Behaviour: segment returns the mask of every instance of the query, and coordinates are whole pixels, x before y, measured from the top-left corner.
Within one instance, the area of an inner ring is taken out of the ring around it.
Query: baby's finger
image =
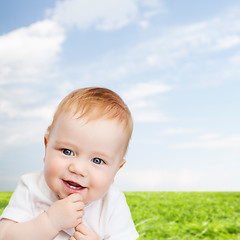
[[[80,240],[85,239],[86,239],[86,235],[82,234],[81,232],[75,231],[74,236],[73,234],[74,239]]]
[[[78,211],[76,216],[78,220],[82,219],[82,218],[84,214],[84,212],[82,211]],[[82,221],[78,222],[81,223],[81,222]]]
[[[78,226],[77,224],[76,230],[86,236],[86,235],[90,235],[88,234],[92,233],[92,230],[86,226],[86,225],[81,222]]]
[[[69,201],[70,200],[72,202],[78,202],[83,200],[82,196],[80,196],[82,195],[78,193],[74,193],[72,194],[67,197]]]
[[[79,201],[80,202],[74,202],[75,209],[78,211],[82,211],[84,209],[85,205],[83,202]]]
[[[83,211],[85,210],[79,210],[81,211],[77,211],[78,217],[81,218],[83,217],[85,212]]]

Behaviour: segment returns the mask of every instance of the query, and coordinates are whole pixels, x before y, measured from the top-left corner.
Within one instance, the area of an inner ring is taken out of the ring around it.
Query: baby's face
[[[73,193],[80,193],[85,203],[97,200],[104,196],[107,191],[114,180],[115,175],[119,169],[124,163],[123,156],[126,140],[126,135],[121,126],[116,120],[111,120],[99,119],[85,123],[81,120],[72,118],[67,114],[62,114],[58,118],[49,138],[45,140],[46,149],[45,150],[45,164],[44,171],[47,184],[61,199]]]

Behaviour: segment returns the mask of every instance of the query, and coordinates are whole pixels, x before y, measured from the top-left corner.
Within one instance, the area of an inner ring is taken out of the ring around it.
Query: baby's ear
[[[45,153],[44,158],[43,157],[43,162],[45,162],[46,154],[46,150],[48,142],[49,136],[47,133],[44,137]]]
[[[44,137],[44,141],[45,149],[46,149],[48,143],[49,135],[47,134],[46,133]]]
[[[124,160],[123,158],[122,161],[121,161],[119,169],[123,167],[126,162],[125,158]]]

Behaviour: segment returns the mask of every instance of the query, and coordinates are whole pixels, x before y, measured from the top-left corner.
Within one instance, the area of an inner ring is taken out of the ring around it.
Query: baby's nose
[[[88,174],[87,167],[87,163],[85,161],[77,159],[77,160],[74,161],[70,163],[68,168],[70,172],[81,176],[84,177],[86,177]]]

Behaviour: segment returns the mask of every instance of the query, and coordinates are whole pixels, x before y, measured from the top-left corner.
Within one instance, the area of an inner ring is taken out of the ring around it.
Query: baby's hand
[[[61,231],[61,230],[75,227],[81,222],[83,214],[84,214],[83,207],[84,209],[84,204],[82,201],[82,197],[79,193],[75,193],[63,199],[57,201],[48,209],[47,214],[49,218],[56,230]]]
[[[85,225],[82,223],[81,223],[74,229],[76,230],[74,234],[70,239],[71,240],[100,240],[99,236],[93,231]]]

